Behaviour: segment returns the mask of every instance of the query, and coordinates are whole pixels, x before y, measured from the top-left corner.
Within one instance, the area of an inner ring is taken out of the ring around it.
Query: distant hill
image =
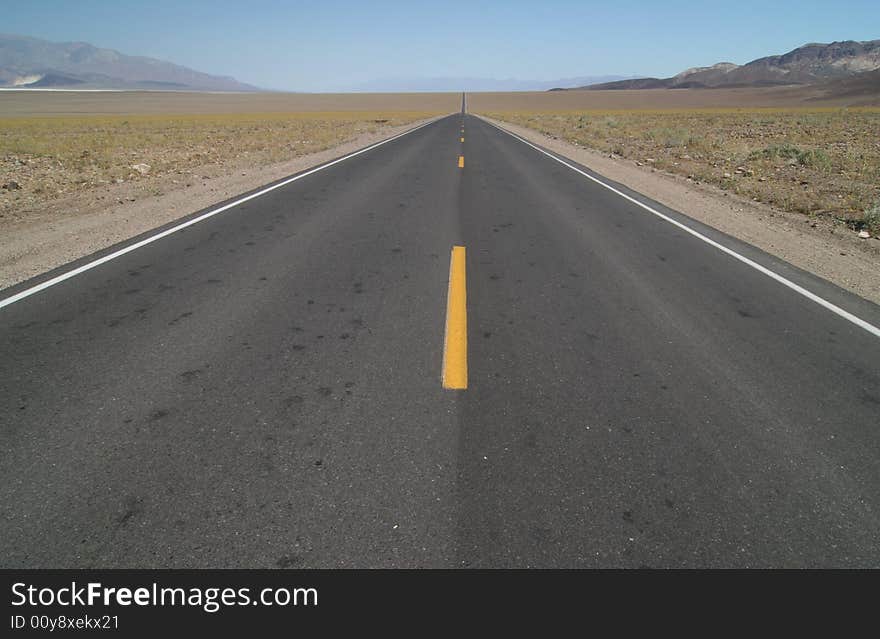
[[[880,39],[864,42],[848,41],[825,44],[813,43],[805,45],[785,54],[765,57],[742,65],[724,62],[708,67],[699,67],[686,70],[671,78],[643,78],[589,85],[577,88],[585,90],[619,90],[630,89],[751,87],[821,83],[839,78],[845,78],[880,69]]]
[[[126,55],[110,49],[102,49],[83,42],[57,43],[24,36],[0,34],[0,87],[13,88],[171,89],[205,91],[257,91],[257,87],[242,83],[230,77],[211,75],[153,58]]]

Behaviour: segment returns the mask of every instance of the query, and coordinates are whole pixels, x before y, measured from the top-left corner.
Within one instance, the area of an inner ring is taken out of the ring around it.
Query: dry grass
[[[322,112],[235,114],[131,115],[123,116],[0,118],[0,186],[15,182],[21,189],[0,188],[0,215],[14,209],[34,207],[43,202],[74,193],[97,189],[113,183],[150,180],[173,173],[183,185],[205,165],[233,170],[276,163],[336,146],[361,134],[411,122],[430,116],[430,112],[345,112]],[[145,175],[131,167],[142,164],[150,165]]]
[[[855,229],[867,228],[880,233],[880,108],[829,108],[745,109],[718,109],[624,110],[557,112],[487,112],[490,117],[525,126],[569,142],[626,158],[701,182],[705,182],[785,210],[840,219]]]

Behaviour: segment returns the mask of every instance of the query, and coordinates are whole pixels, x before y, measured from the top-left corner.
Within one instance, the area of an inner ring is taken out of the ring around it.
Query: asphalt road
[[[880,556],[880,338],[796,291],[473,116],[456,114],[238,205],[0,308],[0,558],[3,567],[554,567],[879,566]],[[878,327],[879,308],[618,186],[616,188]],[[466,246],[467,390],[445,390],[441,384],[452,246]],[[100,257],[96,255],[0,294],[1,300]]]

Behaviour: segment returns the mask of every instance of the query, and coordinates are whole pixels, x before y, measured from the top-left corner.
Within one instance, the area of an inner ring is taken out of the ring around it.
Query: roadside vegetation
[[[0,118],[0,216],[65,196],[127,182],[143,182],[146,187],[162,177],[163,188],[199,179],[204,165],[235,172],[268,165],[334,147],[358,136],[429,117],[431,113],[410,111],[384,112],[342,112],[323,112],[231,114],[137,115],[70,117]]]
[[[563,112],[493,112],[487,116],[530,128],[580,146],[631,160],[638,164],[687,177],[693,181],[713,184],[723,189],[789,211],[835,219],[855,230],[868,230],[873,235],[880,234],[880,108],[835,108],[813,109],[793,108],[786,109],[632,110]]]

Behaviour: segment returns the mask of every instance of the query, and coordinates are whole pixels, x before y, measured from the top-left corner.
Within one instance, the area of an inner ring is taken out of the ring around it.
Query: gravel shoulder
[[[829,221],[812,219],[797,213],[788,213],[705,184],[694,184],[685,178],[592,150],[576,146],[525,127],[482,116],[479,116],[507,130],[591,169],[683,214],[755,246],[798,267],[821,277],[874,303],[880,304],[880,242],[875,238],[864,240],[847,228]]]
[[[0,221],[3,240],[0,244],[0,290],[235,196],[349,153],[434,119],[430,118],[398,126],[388,126],[370,133],[365,133],[335,147],[266,166],[255,166],[246,157],[232,163],[202,165],[187,181],[172,179],[179,176],[170,175],[144,181],[110,184],[102,188],[98,198],[94,192],[78,193],[50,201]]]

